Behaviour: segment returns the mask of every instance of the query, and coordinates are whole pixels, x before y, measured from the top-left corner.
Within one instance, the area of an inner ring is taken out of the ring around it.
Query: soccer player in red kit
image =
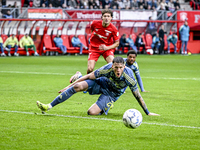
[[[103,56],[107,63],[111,63],[114,58],[114,49],[119,46],[119,33],[117,29],[111,22],[111,21],[113,17],[113,12],[109,9],[106,9],[102,10],[102,20],[94,20],[92,23],[90,28],[91,28],[92,33],[90,39],[89,53],[88,62],[87,74],[88,74],[93,71],[93,70],[98,59],[101,55]],[[82,76],[82,75],[78,70],[77,73],[73,76],[71,77],[70,82],[71,83],[73,82]]]

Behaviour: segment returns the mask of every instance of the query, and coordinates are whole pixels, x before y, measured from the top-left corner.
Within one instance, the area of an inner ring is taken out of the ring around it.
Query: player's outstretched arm
[[[94,72],[91,72],[91,73],[84,76],[80,78],[73,83],[69,85],[63,89],[58,92],[59,93],[61,93],[70,87],[74,85],[79,82],[89,79],[94,80],[92,79],[96,79],[95,74],[94,76]]]
[[[140,105],[143,109],[146,114],[149,115],[155,116],[159,116],[159,114],[157,114],[149,112],[145,103],[138,89],[136,91],[132,91],[133,94],[136,99]]]

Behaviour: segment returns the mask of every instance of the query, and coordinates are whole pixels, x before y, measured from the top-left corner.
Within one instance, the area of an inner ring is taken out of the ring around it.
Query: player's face
[[[105,13],[102,17],[103,22],[103,26],[105,26],[109,25],[112,19],[111,14],[107,13]]]
[[[126,66],[122,63],[114,63],[112,66],[113,69],[116,77],[119,78],[120,78],[122,74],[125,67]]]
[[[129,54],[127,57],[127,62],[130,66],[131,65],[135,62],[136,58],[136,55],[134,54]]]

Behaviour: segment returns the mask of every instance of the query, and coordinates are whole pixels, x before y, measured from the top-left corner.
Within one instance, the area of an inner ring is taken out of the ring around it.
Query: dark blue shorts
[[[99,78],[95,80],[85,80],[88,84],[88,88],[87,92],[88,91],[90,95],[99,94],[101,94],[96,102],[96,103],[101,110],[102,110],[100,114],[101,114],[105,113],[107,116],[107,112],[108,114],[109,109],[113,107],[113,102],[114,102],[120,97],[114,97],[113,94],[112,94],[107,86],[106,82],[104,82],[104,78]],[[104,84],[101,84],[102,83]]]

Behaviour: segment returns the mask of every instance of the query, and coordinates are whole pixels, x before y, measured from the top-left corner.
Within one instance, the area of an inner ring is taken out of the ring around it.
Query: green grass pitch
[[[44,103],[49,103],[58,95],[58,91],[68,85],[70,77],[78,70],[86,75],[87,63],[87,56],[75,56],[48,56],[32,57],[0,57],[0,150],[28,150],[26,149],[36,150],[46,149],[51,150],[148,150],[195,150],[200,149],[200,55],[183,56],[179,55],[155,55],[151,56],[147,55],[138,55],[137,60],[140,68],[140,72],[145,89],[150,93],[141,93],[145,101],[150,112],[158,113],[161,116],[147,116],[134,98],[129,88],[126,91],[114,105],[114,108],[110,110],[108,115],[96,116],[88,116],[86,112],[91,105],[96,102],[98,95],[91,96],[88,94],[78,93],[74,95],[68,100],[63,103],[56,106],[43,116],[36,105],[36,101],[38,100]],[[139,128],[135,129],[126,128],[123,124],[122,119],[123,113],[130,108],[138,109],[143,114],[143,122]],[[107,64],[101,56],[96,65],[95,69]],[[120,56],[126,57],[125,54]]]

